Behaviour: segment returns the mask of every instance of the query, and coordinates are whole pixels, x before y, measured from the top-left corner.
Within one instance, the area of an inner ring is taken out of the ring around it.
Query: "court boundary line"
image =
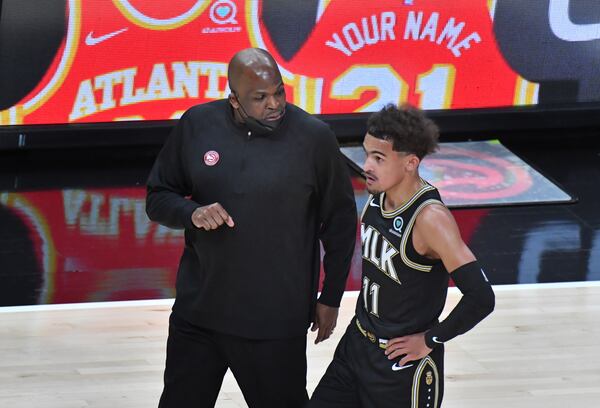
[[[5,313],[35,312],[50,311],[98,309],[139,307],[154,306],[172,306],[174,302],[174,298],[167,298],[165,299],[131,300],[119,301],[93,302],[68,303],[60,304],[27,305],[21,306],[0,306],[0,314]],[[540,283],[493,285],[494,292],[515,291],[538,289],[584,288],[591,287],[600,287],[600,281],[578,281],[574,282]],[[345,291],[342,297],[356,297],[360,291]],[[457,287],[449,287],[449,293],[459,293]]]

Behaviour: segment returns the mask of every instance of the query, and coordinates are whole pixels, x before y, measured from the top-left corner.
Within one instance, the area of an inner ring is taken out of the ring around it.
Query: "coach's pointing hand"
[[[325,305],[317,302],[314,322],[312,323],[311,331],[315,332],[318,328],[317,336],[314,343],[316,344],[329,338],[333,332],[336,325],[339,309],[340,308]]]
[[[197,208],[192,214],[192,223],[198,228],[202,228],[208,231],[215,229],[224,224],[226,224],[230,227],[234,227],[234,222],[230,215],[226,211],[219,203],[214,203],[209,205]]]

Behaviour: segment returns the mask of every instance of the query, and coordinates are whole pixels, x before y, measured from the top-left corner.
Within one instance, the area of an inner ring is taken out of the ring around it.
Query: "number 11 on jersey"
[[[379,317],[378,312],[378,302],[380,285],[374,282],[370,282],[369,278],[364,275],[363,280],[362,291],[364,303],[365,310],[374,315]],[[370,299],[371,307],[369,307],[369,297]]]

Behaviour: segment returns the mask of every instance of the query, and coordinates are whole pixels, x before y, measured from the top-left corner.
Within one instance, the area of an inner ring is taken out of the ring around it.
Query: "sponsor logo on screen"
[[[209,12],[209,17],[212,22],[218,26],[205,27],[200,31],[204,34],[235,33],[242,31],[236,18],[238,10],[237,5],[231,0],[217,0],[211,5]]]
[[[210,9],[210,18],[214,23],[219,25],[230,24],[237,24],[237,21],[235,19],[237,12],[237,7],[233,1],[229,0],[221,0],[214,2]]]

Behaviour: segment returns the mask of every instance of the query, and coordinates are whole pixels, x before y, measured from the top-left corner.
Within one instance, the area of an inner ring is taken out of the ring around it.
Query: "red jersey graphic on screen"
[[[235,52],[251,46],[265,48],[273,54],[281,66],[289,101],[312,113],[343,113],[378,110],[383,104],[408,102],[426,109],[465,108],[503,106],[537,102],[537,87],[523,80],[507,65],[499,51],[492,32],[492,18],[495,2],[484,0],[412,0],[344,1],[340,0],[291,2],[285,7],[275,0],[182,0],[167,2],[152,2],[140,0],[66,0],[66,27],[63,42],[49,68],[34,89],[13,106],[0,112],[0,124],[19,124],[97,122],[128,120],[155,120],[177,118],[190,106],[227,96],[226,65]]]
[[[245,31],[244,2],[228,0],[181,0],[166,2],[151,2],[140,0],[116,0],[110,1],[68,0],[68,25],[64,41],[51,67],[35,89],[20,102],[19,109],[25,123],[102,122],[106,121],[177,118],[191,105],[225,97],[227,62],[236,51],[250,46]]]
[[[253,45],[267,48],[281,64],[287,74],[287,82],[295,85],[294,101],[306,109],[323,113],[336,112],[376,111],[386,103],[408,102],[426,109],[513,106],[520,79],[505,62],[495,42],[492,27],[493,2],[466,0],[431,0],[359,2],[332,0],[318,3],[312,30],[302,46],[292,55],[284,30],[276,21],[283,20],[294,31],[294,15],[287,15],[287,10],[271,11],[279,14],[279,19],[273,18],[274,23],[260,24],[258,20],[251,21],[249,31],[253,36]],[[295,35],[290,31],[287,37]]]

